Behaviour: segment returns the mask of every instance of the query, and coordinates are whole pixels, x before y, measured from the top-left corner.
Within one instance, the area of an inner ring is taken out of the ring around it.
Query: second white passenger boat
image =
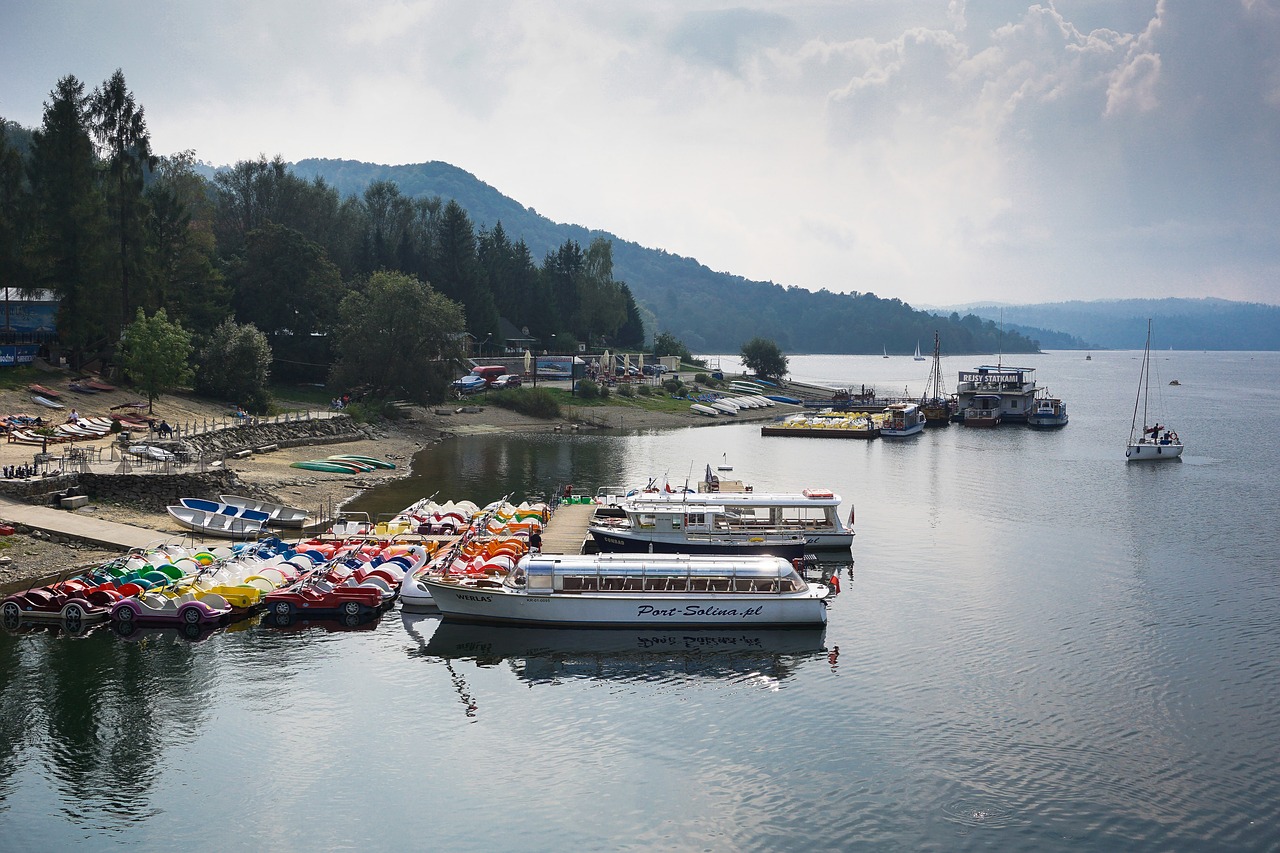
[[[567,625],[587,627],[632,626],[705,628],[814,626],[826,623],[827,586],[808,582],[788,560],[770,557],[726,557],[673,554],[607,554],[603,555],[530,555],[521,559],[514,570],[502,580],[449,576],[422,579],[445,619],[535,625]]]

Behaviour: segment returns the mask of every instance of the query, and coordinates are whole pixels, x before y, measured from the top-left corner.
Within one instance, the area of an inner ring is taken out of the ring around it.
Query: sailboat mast
[[[1133,442],[1133,433],[1136,428],[1136,421],[1139,402],[1143,405],[1144,422],[1143,429],[1145,435],[1147,413],[1146,400],[1146,389],[1149,373],[1148,369],[1151,326],[1150,318],[1148,324],[1148,330],[1138,387],[1131,426],[1130,442]]]

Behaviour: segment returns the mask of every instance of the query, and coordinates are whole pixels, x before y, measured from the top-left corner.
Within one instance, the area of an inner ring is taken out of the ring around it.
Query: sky
[[[695,0],[471,0],[293,0],[202,2],[147,0],[0,0],[0,117],[36,128],[58,78],[73,74],[92,90],[119,68],[144,111],[157,154],[189,150],[215,166],[265,156],[345,158],[392,165],[444,160],[553,220],[595,228],[744,277],[816,290],[872,292],[919,306],[1144,297],[1215,297],[1280,304],[1280,0],[836,0],[712,3]]]

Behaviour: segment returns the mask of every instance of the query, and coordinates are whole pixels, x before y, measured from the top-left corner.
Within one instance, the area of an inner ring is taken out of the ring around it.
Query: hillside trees
[[[117,288],[110,287],[104,206],[96,178],[94,147],[89,133],[88,102],[83,83],[72,75],[60,79],[45,106],[41,127],[35,131],[29,172],[32,189],[32,239],[27,260],[33,272],[32,285],[52,290],[59,297],[58,330],[61,341],[71,352],[73,366],[78,367],[89,351],[103,348],[114,342],[110,318],[119,314],[102,310],[104,306],[118,304]]]
[[[212,228],[213,208],[204,179],[194,171],[194,152],[184,151],[172,156],[158,158],[156,178],[146,191],[152,216],[149,247],[155,272],[158,300],[171,317],[183,319],[193,329],[211,329],[229,314],[229,293],[215,263],[216,243]]]
[[[143,111],[128,88],[122,71],[118,68],[112,76],[94,91],[88,102],[88,113],[93,134],[105,159],[107,176],[103,186],[115,248],[112,264],[114,276],[120,283],[117,298],[100,306],[108,315],[107,322],[113,325],[131,314],[134,305],[154,309],[158,301],[149,283],[147,224],[150,209],[144,197],[144,177],[156,166],[156,159],[152,154]]]
[[[442,400],[462,362],[462,338],[466,320],[461,306],[428,285],[404,273],[383,271],[373,274],[364,288],[350,293],[342,300],[335,329],[335,362],[329,382],[337,387],[368,386],[374,397],[401,396],[422,402]]]
[[[28,287],[27,260],[23,250],[29,231],[30,217],[29,210],[30,196],[27,191],[21,154],[9,141],[9,127],[0,121],[0,287],[22,289]]]

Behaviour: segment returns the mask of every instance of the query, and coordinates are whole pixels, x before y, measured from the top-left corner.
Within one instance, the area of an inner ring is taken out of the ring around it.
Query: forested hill
[[[940,333],[945,353],[1035,352],[1037,342],[1007,329],[1002,333],[996,322],[974,316],[942,318],[892,299],[884,299],[870,293],[837,294],[750,280],[709,269],[695,260],[642,246],[608,233],[577,225],[556,223],[508,197],[463,170],[442,162],[388,166],[346,160],[308,159],[291,165],[293,173],[305,179],[321,178],[343,195],[360,195],[373,181],[392,181],[405,196],[455,199],[481,229],[500,223],[511,240],[524,240],[535,259],[554,251],[568,239],[586,246],[594,236],[612,240],[615,277],[627,283],[644,314],[650,333],[670,331],[695,352],[734,352],[756,335],[771,339],[787,352],[866,353],[910,353],[919,341],[928,350],[935,329]]]
[[[1153,346],[1160,349],[1261,351],[1280,350],[1280,307],[1264,304],[1237,302],[1213,298],[1195,299],[1167,298],[993,306],[965,306],[958,310],[967,310],[984,317],[998,320],[1002,317],[1006,324],[1030,325],[1051,328],[1080,338],[1095,346],[1114,349],[1139,349],[1144,345],[1148,317],[1153,321]],[[1046,348],[1053,348],[1055,343],[1042,342]]]

